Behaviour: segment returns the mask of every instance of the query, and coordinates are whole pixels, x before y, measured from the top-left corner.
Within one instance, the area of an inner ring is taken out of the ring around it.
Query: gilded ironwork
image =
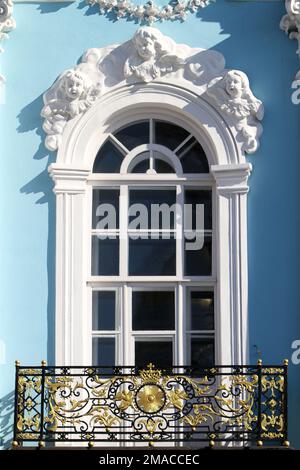
[[[238,366],[217,366],[205,369],[178,366],[164,370],[159,370],[152,364],[141,370],[131,367],[51,367],[44,364],[38,368],[28,368],[17,366],[16,412],[14,441],[20,442],[29,441],[45,442],[64,441],[113,442],[130,441],[144,442],[148,444],[163,441],[216,442],[227,441],[236,442],[287,441],[286,418],[286,367]]]

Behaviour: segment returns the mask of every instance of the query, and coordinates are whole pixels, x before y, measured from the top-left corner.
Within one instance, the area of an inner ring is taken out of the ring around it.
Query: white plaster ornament
[[[280,24],[280,28],[288,34],[290,39],[296,39],[298,42],[298,46],[297,53],[300,57],[300,0],[285,0],[285,5],[287,13],[282,18]]]
[[[194,13],[215,1],[216,0],[176,0],[162,7],[158,6],[151,0],[143,5],[136,5],[129,0],[85,0],[90,5],[98,5],[100,14],[104,15],[110,13],[114,14],[116,19],[125,18],[133,19],[138,22],[144,22],[150,24],[157,21],[174,20],[179,20],[184,21],[187,17],[188,13]]]
[[[138,29],[132,39],[121,45],[115,45],[98,49],[94,48],[87,51],[78,65],[62,73],[51,87],[44,95],[44,105],[41,115],[45,118],[43,128],[47,134],[45,145],[51,151],[59,148],[66,124],[87,111],[101,97],[114,88],[129,85],[141,86],[154,81],[182,87],[193,91],[208,102],[221,113],[235,133],[237,141],[241,144],[243,152],[252,153],[258,148],[262,127],[260,123],[263,117],[263,104],[251,92],[248,78],[243,72],[235,70],[226,70],[224,58],[219,52],[193,48],[183,44],[177,44],[170,38],[165,36],[156,28],[144,26]]]
[[[8,38],[8,34],[6,34],[16,28],[16,23],[12,15],[13,15],[13,1],[11,0],[0,0],[0,41],[1,41]],[[4,82],[5,82],[4,76],[0,75],[0,84]],[[0,49],[0,53],[3,52],[3,48],[1,46]]]

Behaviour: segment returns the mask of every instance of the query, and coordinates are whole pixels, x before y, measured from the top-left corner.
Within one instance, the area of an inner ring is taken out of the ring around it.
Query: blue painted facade
[[[54,360],[54,314],[55,202],[47,167],[56,157],[44,148],[40,114],[42,106],[42,94],[62,71],[73,66],[86,49],[125,41],[131,37],[137,28],[136,22],[123,20],[115,21],[109,16],[99,16],[97,7],[89,7],[83,2],[70,4],[65,3],[17,4],[13,10],[18,29],[10,33],[10,40],[5,45],[5,53],[1,55],[2,70],[6,77],[6,103],[1,105],[1,157],[2,183],[0,187],[1,227],[0,235],[1,257],[1,316],[0,339],[5,349],[0,375],[1,388],[0,397],[7,398],[14,387],[14,360],[18,359],[24,364],[39,364],[41,359]],[[177,42],[187,43],[191,46],[218,50],[224,55],[228,68],[239,69],[247,73],[254,93],[265,104],[264,132],[259,150],[249,160],[254,166],[250,181],[248,224],[249,256],[249,302],[251,362],[256,362],[258,347],[265,363],[280,363],[285,358],[291,358],[293,341],[300,338],[300,292],[299,285],[300,257],[299,240],[300,222],[298,177],[300,170],[300,107],[292,104],[290,86],[299,67],[295,44],[287,38],[279,28],[279,23],[284,11],[284,3],[279,1],[251,2],[218,0],[195,15],[189,15],[186,22],[168,22],[154,25]],[[300,415],[300,366],[291,364],[289,370],[290,440],[295,447],[300,448],[300,434],[298,430]],[[9,440],[9,424],[2,429],[3,444]]]

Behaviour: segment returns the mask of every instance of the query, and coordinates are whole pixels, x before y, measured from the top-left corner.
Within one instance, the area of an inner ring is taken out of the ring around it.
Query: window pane
[[[212,229],[212,192],[209,190],[203,190],[185,189],[185,204],[189,204],[192,205],[192,227],[184,227],[186,228],[195,230],[196,228],[203,230],[203,228],[208,229]],[[204,205],[204,227],[196,227],[196,205]]]
[[[175,329],[175,316],[174,293],[173,291],[133,291],[132,296],[132,326],[133,330],[171,330]]]
[[[150,239],[146,240],[140,239],[135,240],[129,239],[129,275],[135,276],[147,275],[151,276],[158,275],[176,275],[176,241],[173,237],[169,239],[162,239],[161,237],[158,239]]]
[[[101,239],[97,236],[92,236],[92,275],[108,275],[106,276],[115,275],[119,275],[119,239],[108,239],[110,238]]]
[[[141,122],[133,124],[122,129],[115,133],[115,137],[129,150],[131,150],[136,147],[143,144],[149,143],[149,121],[145,122]]]
[[[171,206],[176,203],[176,189],[160,189],[158,190],[130,190],[129,201],[129,205],[138,204],[142,205],[148,217],[146,220],[146,227],[139,227],[137,228],[156,229],[170,229],[174,228],[174,212],[176,209],[174,205],[174,211],[170,211]],[[138,216],[139,214],[128,217],[130,222]],[[160,211],[157,206],[164,204]],[[156,213],[158,217],[154,217]]]
[[[106,226],[100,228],[105,228],[114,229],[119,228],[119,190],[99,189],[93,189],[93,202],[92,225],[93,229],[97,229],[97,224],[104,219],[106,223],[110,214],[113,216],[109,221],[113,226]],[[103,204],[108,204],[112,206],[109,213],[107,212],[107,208],[103,207],[103,210],[101,210],[101,214],[96,216],[98,208],[98,215],[101,207],[98,207]]]
[[[139,368],[143,368],[152,363],[156,368],[170,367],[172,366],[173,358],[173,349],[171,341],[156,341],[135,341],[135,365]]]
[[[116,301],[115,297],[116,295],[115,291],[93,291],[92,295],[92,299],[93,327],[92,325],[93,330],[115,330],[115,321]]]
[[[181,162],[183,170],[183,173],[209,173],[209,168],[206,156],[204,151],[201,145],[197,141],[191,146],[192,141],[188,141],[178,152]]]
[[[144,159],[146,160],[143,160],[138,163],[132,168],[131,173],[146,173],[150,166],[150,162],[149,159]]]
[[[165,161],[161,159],[156,158],[155,161],[155,169],[157,173],[174,173],[174,169],[173,168],[170,164]]]
[[[93,169],[93,173],[118,173],[120,170],[121,164],[124,157],[122,153],[108,140],[99,150],[94,163]]]
[[[200,250],[190,249],[189,250],[185,249],[185,275],[198,276],[211,276],[212,254],[212,245],[211,236],[205,236],[204,241],[204,245]],[[192,243],[192,241],[188,240],[188,243]],[[187,242],[185,239],[185,246]]]
[[[92,338],[92,362],[94,366],[98,365],[105,366],[115,365],[115,338]]]
[[[189,134],[189,132],[182,128],[176,125],[172,124],[168,122],[160,121],[155,121],[155,143],[158,144],[163,145],[167,147],[172,150],[176,149],[179,145],[181,143],[186,139]]]
[[[190,325],[187,327],[193,330],[214,330],[214,296],[213,292],[209,291],[190,291]]]
[[[213,338],[197,338],[191,337],[191,366],[196,368],[199,367],[209,367],[213,366],[215,361],[214,358],[214,342]]]

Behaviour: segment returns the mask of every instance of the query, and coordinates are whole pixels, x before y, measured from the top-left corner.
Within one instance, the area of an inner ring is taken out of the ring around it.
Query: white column
[[[89,256],[85,251],[89,243],[84,242],[89,235],[87,224],[86,192],[87,188],[86,181],[90,171],[84,168],[62,167],[53,163],[49,168],[49,172],[55,184],[54,191],[56,195],[56,286],[55,337],[55,361],[57,365],[83,365],[88,363],[87,339],[88,337],[86,315],[88,314],[86,290],[87,269]]]
[[[247,195],[249,188],[247,182],[252,167],[248,163],[232,165],[212,165],[211,170],[216,182],[216,208],[217,212],[216,243],[217,279],[218,299],[216,309],[217,355],[220,364],[228,365],[235,364],[248,364],[248,279],[247,256]]]

